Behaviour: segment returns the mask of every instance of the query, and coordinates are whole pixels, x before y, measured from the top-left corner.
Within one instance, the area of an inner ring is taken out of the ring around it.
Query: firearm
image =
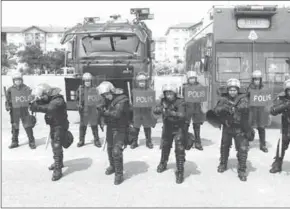
[[[4,87],[4,91],[5,97],[6,103],[5,101],[6,109],[7,111],[11,110],[11,108],[9,104],[7,92],[5,85]]]

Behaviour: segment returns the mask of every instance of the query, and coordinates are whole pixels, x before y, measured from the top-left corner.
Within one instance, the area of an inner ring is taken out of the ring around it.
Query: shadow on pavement
[[[199,175],[202,173],[198,170],[198,166],[194,162],[186,160],[185,164],[184,165],[184,179],[185,179],[192,175]],[[172,169],[176,170],[176,163],[169,163],[167,167],[168,169]]]
[[[238,160],[233,158],[231,159],[229,159],[228,162],[228,169],[231,169],[233,172],[234,167],[236,170],[238,167]],[[248,160],[247,163],[247,175],[249,175],[249,173],[254,172],[258,169],[254,167],[253,166],[252,164],[251,161]]]
[[[74,172],[78,171],[87,170],[92,164],[92,159],[90,158],[79,158],[81,159],[77,159],[69,160],[64,162],[64,167],[68,167],[67,168],[63,173],[63,176],[66,176]]]
[[[260,149],[260,144],[259,139],[254,139],[254,141],[250,142],[250,147],[249,145],[250,149],[255,148]],[[272,145],[271,144],[266,142],[266,145],[268,149],[272,147]]]
[[[284,161],[282,167],[282,171],[284,171],[288,174],[286,175],[290,175],[290,162],[288,161]]]
[[[37,147],[43,145],[47,144],[46,143],[46,139],[48,138],[45,137],[41,137],[43,138],[37,139],[35,141]]]
[[[214,144],[213,141],[208,139],[202,138],[201,141],[202,146],[205,147],[210,146]]]
[[[134,176],[139,175],[148,171],[149,167],[149,166],[146,162],[142,161],[130,161],[132,162],[125,163],[124,166],[124,179],[128,180]]]

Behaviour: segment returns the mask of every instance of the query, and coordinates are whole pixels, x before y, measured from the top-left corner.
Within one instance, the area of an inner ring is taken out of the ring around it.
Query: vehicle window
[[[142,55],[141,54],[141,43],[138,38],[137,36],[128,36],[113,35],[104,37],[98,36],[87,36],[82,39],[82,43],[87,55],[89,55],[96,52],[121,52],[134,55],[132,54],[137,53],[138,56]]]
[[[239,78],[241,70],[241,58],[239,57],[221,58],[220,56],[217,61],[218,68],[217,79],[219,81],[226,81],[230,78],[236,77]]]
[[[285,62],[290,58],[267,58],[266,61],[266,69],[268,77],[268,79],[266,80],[277,82],[284,82],[287,77],[289,76],[290,72],[289,65]]]

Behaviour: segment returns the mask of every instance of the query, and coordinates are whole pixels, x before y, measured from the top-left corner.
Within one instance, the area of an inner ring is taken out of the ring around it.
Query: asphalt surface
[[[108,164],[106,151],[96,147],[91,143],[92,137],[91,131],[88,127],[86,141],[87,145],[81,148],[76,147],[78,140],[78,114],[74,112],[69,112],[69,119],[71,123],[70,129],[75,137],[74,144],[68,149],[64,151],[64,161],[63,178],[55,183],[51,181],[52,172],[47,167],[53,162],[51,148],[45,149],[45,140],[48,134],[48,128],[44,123],[43,114],[37,114],[38,123],[34,131],[37,144],[37,150],[30,150],[24,130],[21,127],[19,139],[21,146],[12,150],[8,149],[11,137],[9,118],[7,113],[2,105],[2,207],[114,207],[118,206],[127,207],[171,207],[175,206],[184,207],[210,207],[219,206],[224,207],[229,206],[242,207],[255,206],[264,207],[268,206],[283,207],[290,206],[289,192],[290,180],[290,161],[289,150],[286,155],[282,173],[273,175],[268,172],[272,163],[277,141],[280,135],[278,129],[268,129],[266,133],[268,143],[269,153],[264,153],[259,150],[259,143],[257,138],[251,145],[248,160],[248,182],[241,182],[237,176],[237,163],[235,149],[232,148],[227,171],[222,174],[216,172],[219,161],[220,131],[213,128],[208,124],[203,124],[201,133],[204,152],[193,149],[186,152],[185,175],[185,182],[179,186],[175,182],[175,157],[174,152],[172,148],[168,170],[161,174],[155,172],[160,159],[160,152],[159,147],[161,131],[161,123],[153,131],[154,149],[150,150],[145,147],[144,132],[140,132],[140,146],[134,150],[127,148],[124,152],[124,161],[125,181],[119,186],[113,185],[114,175],[106,176],[105,171]],[[104,132],[99,133],[104,141]]]

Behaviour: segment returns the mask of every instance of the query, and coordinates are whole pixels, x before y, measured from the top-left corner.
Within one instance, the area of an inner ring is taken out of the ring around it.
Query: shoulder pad
[[[286,96],[285,91],[280,92],[277,96],[278,97],[285,97]]]
[[[115,88],[114,90],[114,94],[115,94],[119,95],[124,93],[124,90],[120,88]]]
[[[184,104],[185,103],[183,99],[181,98],[177,98],[175,102],[175,105],[179,106],[180,105]]]
[[[53,96],[58,95],[61,91],[61,89],[59,88],[52,88],[50,92],[50,95]]]
[[[123,103],[129,101],[128,97],[124,94],[120,95],[119,95],[113,100],[112,104],[113,102],[113,106],[114,105],[118,103]]]

